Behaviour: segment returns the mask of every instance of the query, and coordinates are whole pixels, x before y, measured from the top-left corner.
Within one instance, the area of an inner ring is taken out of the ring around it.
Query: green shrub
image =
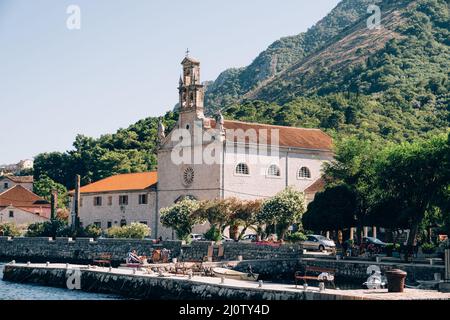
[[[436,252],[436,246],[434,244],[430,243],[426,243],[421,246],[423,254],[432,254]]]
[[[65,237],[72,236],[72,232],[66,221],[58,219],[54,219],[54,220],[43,222],[34,223],[29,225],[26,235],[28,237]]]
[[[97,238],[101,236],[102,234],[102,229],[99,227],[95,225],[88,225],[83,231],[83,235],[84,237],[93,238]]]
[[[5,224],[0,224],[0,235],[5,236],[13,237],[17,237],[21,235],[21,233],[18,227],[13,223],[3,223]]]
[[[286,240],[290,242],[299,242],[304,241],[308,238],[307,237],[304,233],[300,232],[294,232],[292,233],[288,233],[286,236]]]
[[[151,232],[150,228],[146,225],[139,223],[131,223],[131,225],[129,225],[121,227],[113,227],[107,230],[107,236],[111,238],[124,238],[139,239],[143,239],[151,234]]]
[[[222,236],[220,230],[214,226],[213,226],[205,233],[204,237],[205,235],[206,240],[211,241],[216,241],[216,242],[221,240]]]

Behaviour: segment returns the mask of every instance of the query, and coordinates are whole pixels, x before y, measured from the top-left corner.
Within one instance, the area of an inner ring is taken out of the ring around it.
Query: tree
[[[256,221],[261,224],[272,225],[276,225],[281,239],[283,239],[289,227],[293,224],[301,223],[301,219],[306,207],[304,193],[295,190],[291,187],[289,187],[277,194],[277,195],[265,201],[262,206],[261,211],[257,214]]]
[[[199,204],[196,200],[185,199],[170,207],[161,209],[160,211],[161,217],[160,219],[163,226],[174,229],[178,238],[182,240],[188,241],[190,239],[189,236],[192,232],[193,227],[197,224],[204,222],[204,220],[197,215],[193,214],[199,209]]]
[[[446,160],[450,151],[448,143],[448,137],[442,135],[414,143],[405,143],[401,145],[388,148],[384,150],[377,164],[376,169],[377,184],[383,192],[383,198],[405,204],[401,213],[407,216],[410,232],[408,243],[409,252],[412,253],[413,247],[416,243],[420,225],[424,218],[427,211],[431,209],[435,204],[439,203],[449,184],[448,170]]]
[[[348,186],[344,184],[330,187],[317,194],[313,202],[309,204],[308,208],[302,219],[304,228],[315,231],[338,230],[355,226],[356,220],[357,197],[354,191]]]
[[[39,178],[34,184],[33,189],[34,193],[42,197],[48,201],[51,201],[51,195],[53,191],[56,191],[58,195],[58,204],[57,202],[58,208],[63,209],[67,207],[69,203],[68,192],[66,188],[61,184],[56,182],[47,176],[45,175]]]

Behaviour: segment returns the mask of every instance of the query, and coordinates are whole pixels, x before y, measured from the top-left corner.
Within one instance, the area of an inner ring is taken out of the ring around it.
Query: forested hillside
[[[382,11],[382,28],[370,30],[366,24],[368,4],[374,2],[370,0],[343,0],[329,15],[305,33],[279,40],[258,56],[252,64],[246,68],[226,70],[215,82],[208,85],[206,105],[210,114],[220,107],[227,118],[282,125],[321,128],[337,139],[350,135],[381,142],[413,140],[448,130],[450,121],[449,71],[450,67],[450,36],[449,9],[447,0],[383,0],[380,4]],[[158,118],[148,118],[116,133],[105,135],[98,139],[78,135],[74,143],[74,150],[63,153],[39,154],[35,160],[35,177],[37,181],[45,175],[71,189],[75,174],[81,174],[83,185],[114,174],[150,170],[156,167],[156,146]],[[169,112],[163,117],[167,128],[172,128],[177,118],[177,113]]]

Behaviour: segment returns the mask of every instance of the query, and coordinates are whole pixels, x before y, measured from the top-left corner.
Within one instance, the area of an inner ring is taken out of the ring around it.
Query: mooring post
[[[445,252],[445,279],[446,281],[450,281],[450,249],[446,249]]]

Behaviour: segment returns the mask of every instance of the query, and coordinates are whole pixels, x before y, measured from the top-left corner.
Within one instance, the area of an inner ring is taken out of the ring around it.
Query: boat
[[[212,270],[214,275],[217,277],[221,277],[229,279],[237,280],[252,281],[257,281],[259,276],[259,274],[250,273],[246,273],[228,269],[224,268],[213,268]]]

